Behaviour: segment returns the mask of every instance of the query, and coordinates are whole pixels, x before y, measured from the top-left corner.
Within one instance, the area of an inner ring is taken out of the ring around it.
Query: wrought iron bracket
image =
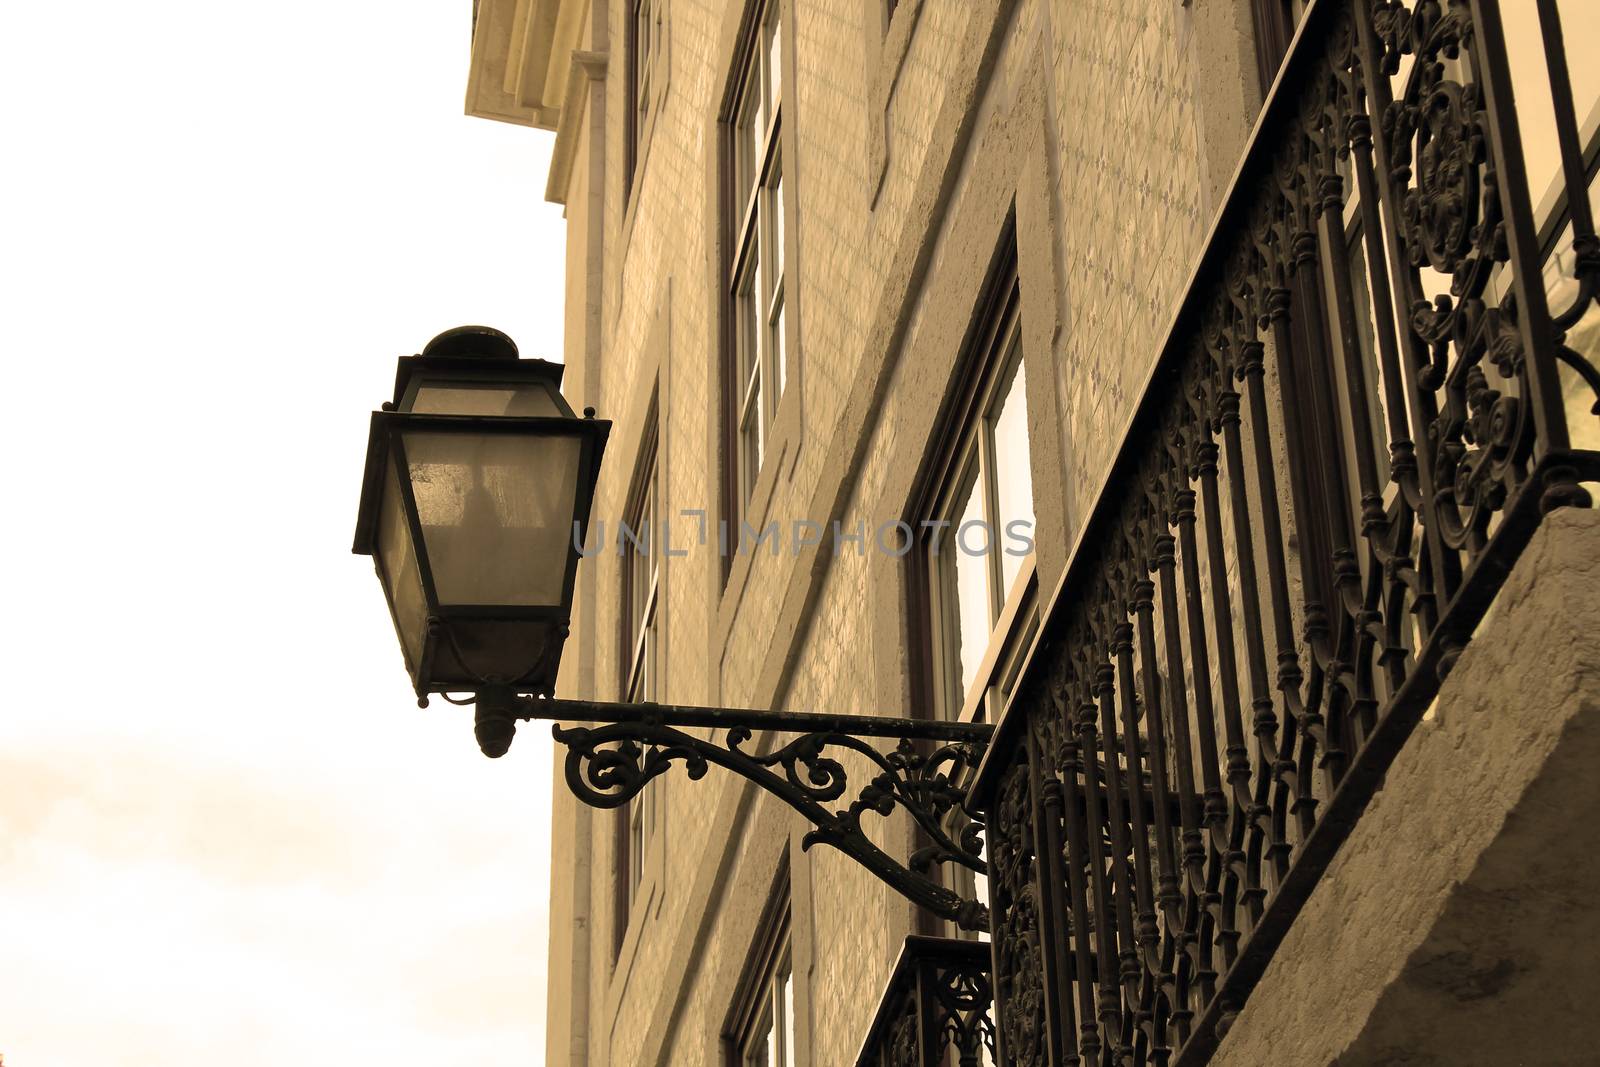
[[[932,878],[935,865],[949,863],[982,876],[988,873],[982,854],[983,823],[964,808],[965,783],[982,759],[993,729],[990,724],[638,703],[617,703],[480,693],[476,715],[479,737],[508,737],[517,720],[554,720],[553,737],[567,748],[565,775],[575,797],[596,808],[617,808],[637,796],[647,783],[680,761],[691,781],[701,779],[712,763],[739,775],[803,815],[814,827],[802,838],[802,849],[823,843],[850,857],[910,901],[966,930],[988,930],[988,909]],[[926,841],[904,864],[875,844],[861,826],[864,814],[890,815],[896,807],[907,811]],[[867,765],[870,780],[841,807],[832,806],[851,790],[843,756],[852,753]],[[768,747],[750,743],[758,732],[799,736],[774,739]],[[864,738],[897,738],[893,751],[881,752]],[[562,722],[602,723],[598,726],[562,726]]]

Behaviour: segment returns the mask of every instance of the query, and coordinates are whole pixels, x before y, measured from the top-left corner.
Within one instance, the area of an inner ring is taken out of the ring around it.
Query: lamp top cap
[[[421,355],[425,357],[458,357],[482,359],[519,359],[519,352],[516,344],[507,334],[494,328],[478,325],[464,325],[443,332],[432,339],[424,348]]]

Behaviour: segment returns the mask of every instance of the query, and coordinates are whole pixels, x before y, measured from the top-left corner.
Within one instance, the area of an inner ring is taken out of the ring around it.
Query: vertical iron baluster
[[[1221,927],[1225,962],[1231,963],[1239,934],[1233,908],[1228,905],[1236,894],[1250,900],[1258,888],[1243,848],[1243,826],[1238,824],[1253,803],[1249,790],[1250,769],[1238,689],[1238,670],[1234,646],[1233,617],[1223,540],[1220,498],[1217,482],[1219,449],[1209,434],[1195,447],[1196,469],[1199,478],[1206,537],[1213,628],[1218,665],[1218,682],[1222,696],[1226,775],[1231,806],[1225,847],[1221,848],[1223,861],[1230,877],[1224,883],[1223,921]]]
[[[1316,514],[1312,483],[1295,490],[1295,512],[1302,549],[1304,634],[1311,661],[1310,691],[1305,701],[1302,730],[1316,745],[1302,745],[1299,774],[1308,780],[1316,764],[1322,767],[1330,795],[1337,785],[1346,755],[1339,747],[1336,694],[1339,667],[1337,648],[1331,640],[1329,611],[1335,608],[1319,599],[1311,590],[1321,588],[1320,569],[1306,558],[1315,525],[1308,516]],[[1301,357],[1293,346],[1292,308],[1309,306],[1307,301],[1295,299],[1289,288],[1280,286],[1270,295],[1268,305],[1278,363],[1286,428],[1308,413],[1297,411],[1290,399],[1302,393],[1298,381]],[[1329,405],[1327,396],[1314,403],[1307,422],[1310,438],[1290,438],[1292,481],[1304,478],[1314,456],[1327,452],[1322,418],[1316,414]],[[1306,274],[1316,269],[1317,243],[1314,234],[1298,222],[1291,238],[1291,256],[1284,270]],[[1336,564],[1349,559],[1348,536],[1341,522],[1331,520],[1323,531],[1331,544],[1330,557]],[[1303,812],[1314,812],[1315,800],[1308,788],[1298,805]],[[1305,826],[1308,833],[1312,819],[1307,814]],[[1293,458],[1303,449],[1299,463]]]
[[[1137,1028],[1154,1043],[1153,980],[1153,975],[1159,968],[1159,936],[1154,903],[1148,829],[1143,800],[1144,792],[1137,702],[1132,661],[1132,625],[1125,620],[1126,604],[1118,607],[1118,621],[1113,625],[1112,642],[1125,749],[1127,820],[1131,827],[1131,846],[1135,893],[1135,945],[1142,974],[1134,1021]]]
[[[1348,436],[1355,456],[1357,490],[1360,498],[1359,532],[1368,537],[1383,526],[1385,519],[1378,482],[1376,457],[1373,451],[1374,433],[1366,401],[1367,393],[1364,354],[1361,350],[1343,217],[1343,179],[1331,162],[1318,179],[1318,210],[1321,250],[1331,276],[1334,307],[1346,382],[1347,402],[1343,406],[1349,420]],[[1361,596],[1358,576],[1354,583],[1341,583],[1342,604],[1353,615],[1359,612]],[[1333,409],[1335,433],[1339,434],[1342,423],[1337,414],[1337,396],[1328,398]]]
[[[1564,452],[1570,445],[1561,388],[1556,365],[1554,335],[1543,284],[1542,258],[1535,234],[1530,194],[1498,0],[1469,0],[1477,31],[1472,36],[1473,58],[1483,87],[1491,145],[1510,261],[1518,334],[1522,345],[1530,395],[1522,399],[1532,410],[1536,437],[1542,453]],[[1577,481],[1576,470],[1563,464],[1547,472],[1543,509],[1587,504],[1588,494]]]
[[[1196,515],[1196,494],[1189,488],[1180,488],[1175,494],[1175,515],[1178,525],[1188,631],[1190,642],[1190,659],[1198,723],[1198,733],[1204,806],[1204,823],[1209,831],[1218,831],[1227,821],[1227,802],[1222,789],[1216,725],[1212,697],[1209,657],[1198,561],[1198,551],[1195,527]],[[1191,476],[1198,472],[1191,467]]]
[[[1037,865],[1032,862],[1033,837],[1033,805],[1026,745],[1017,745],[1001,780],[989,848],[991,862],[989,888],[994,927],[991,945],[997,1062],[1029,1067],[1043,1063],[1049,1047],[1042,1047],[1047,1029],[1044,1007],[1042,947],[1038,942],[1036,884]]]
[[[1073,725],[1067,712],[1068,695],[1063,684],[1051,688],[1059,694],[1060,704],[1057,710],[1064,724],[1059,763],[1066,836],[1066,882],[1073,919],[1073,950],[1078,1000],[1078,1047],[1084,1064],[1091,1065],[1098,1062],[1101,1044],[1096,1019],[1095,972],[1090,931],[1091,916],[1102,922],[1105,912],[1097,907],[1092,913],[1088,900],[1087,872],[1099,863],[1089,847],[1088,833],[1099,833],[1098,824],[1088,818],[1088,804],[1078,777],[1093,774],[1093,750],[1088,750],[1087,759],[1073,731]]]
[[[1077,726],[1080,756],[1084,765],[1083,783],[1091,883],[1094,895],[1097,970],[1096,974],[1097,1014],[1105,1047],[1115,1052],[1120,1046],[1120,981],[1117,940],[1113,928],[1111,888],[1108,884],[1108,865],[1104,844],[1108,822],[1101,801],[1101,781],[1096,768],[1097,736],[1096,704],[1089,693],[1084,693],[1078,704]],[[1080,671],[1091,670],[1086,656],[1079,655]]]
[[[1175,572],[1176,538],[1164,531],[1154,538],[1155,569],[1158,576],[1162,613],[1168,695],[1171,704],[1181,835],[1181,858],[1183,882],[1190,894],[1198,894],[1204,885],[1205,851],[1201,825],[1202,816],[1194,778],[1186,679]],[[1199,944],[1198,918],[1194,909],[1185,909],[1178,922],[1171,924],[1179,951],[1189,959],[1197,981],[1203,962]],[[1174,1004],[1173,1021],[1178,1030],[1180,1043],[1186,1039],[1192,1012],[1187,1002]],[[1162,523],[1170,528],[1176,521],[1175,513],[1163,512]],[[1198,990],[1203,1002],[1212,995],[1209,986]],[[1177,471],[1168,470],[1168,478],[1181,477]]]
[[[1149,846],[1148,826],[1143,805],[1143,775],[1138,720],[1139,716],[1132,658],[1133,626],[1123,619],[1114,624],[1112,642],[1125,747],[1127,818],[1131,831],[1136,911],[1136,945],[1142,967],[1153,969],[1155,965],[1155,951],[1158,941]]]
[[[1384,135],[1373,139],[1371,147],[1382,209],[1380,222],[1388,269],[1389,288],[1402,305],[1391,311],[1391,319],[1398,324],[1405,355],[1395,386],[1402,389],[1413,432],[1427,436],[1439,414],[1434,391],[1439,384],[1426,346],[1413,324],[1416,315],[1429,308],[1401,228],[1396,221],[1402,217],[1404,192],[1410,181],[1409,150],[1395,146],[1397,111],[1386,67],[1380,54],[1371,5],[1364,0],[1353,5],[1361,70],[1364,74],[1369,111],[1380,120]],[[1449,602],[1460,580],[1459,557],[1442,543],[1438,511],[1436,457],[1431,451],[1413,456],[1410,463],[1393,462],[1391,472],[1420,518],[1424,532],[1420,558],[1421,587],[1413,607],[1422,640],[1426,641],[1437,621],[1438,605]],[[1375,293],[1378,287],[1376,268],[1372,266]]]
[[[1110,867],[1118,935],[1119,995],[1125,1001],[1121,1028],[1117,1037],[1118,1051],[1126,1056],[1128,1028],[1137,1000],[1137,989],[1140,972],[1137,931],[1132,909],[1133,892],[1128,873],[1129,844],[1122,787],[1120,746],[1115,719],[1115,670],[1102,659],[1096,666],[1096,692],[1098,696],[1103,767],[1106,792],[1106,821],[1111,841]],[[1106,649],[1097,641],[1096,654],[1103,655]]]
[[[1356,185],[1369,292],[1371,297],[1375,347],[1381,370],[1391,481],[1401,482],[1401,471],[1414,471],[1415,461],[1395,330],[1395,313],[1384,244],[1384,230],[1374,166],[1374,145],[1371,119],[1363,108],[1370,95],[1353,90],[1349,120],[1349,139]],[[1358,87],[1363,85],[1369,62],[1362,56],[1354,65]]]
[[[1045,1004],[1052,1063],[1076,1062],[1075,1040],[1071,1039],[1077,1028],[1070,987],[1071,973],[1066,960],[1069,935],[1076,936],[1079,917],[1063,906],[1061,895],[1064,879],[1060,833],[1061,795],[1058,784],[1048,773],[1048,764],[1032,721],[1024,732],[1030,775],[1030,787],[1035,799],[1035,855],[1040,907],[1040,932],[1045,954]],[[1032,709],[1035,715],[1048,715],[1048,703],[1042,700]]]
[[[1293,736],[1303,710],[1299,657],[1294,637],[1280,505],[1277,488],[1264,383],[1264,345],[1257,336],[1256,325],[1247,317],[1241,325],[1247,332],[1240,343],[1236,376],[1244,383],[1249,409],[1249,418],[1267,576],[1268,596],[1273,622],[1277,666],[1276,685],[1284,701],[1286,715],[1285,732],[1274,755],[1273,776],[1296,794],[1310,785],[1299,780],[1292,758]],[[1275,826],[1267,856],[1269,872],[1279,881],[1287,871],[1291,849],[1285,830]],[[1309,831],[1309,817],[1298,824],[1302,840]],[[1235,461],[1230,447],[1230,469],[1243,470],[1232,466]],[[1264,635],[1258,640],[1264,655]],[[1264,270],[1267,264],[1258,261],[1257,268]],[[1266,313],[1266,300],[1261,310]]]
[[[1197,947],[1201,961],[1198,976],[1201,987],[1209,992],[1216,978],[1213,951],[1221,922],[1222,894],[1218,892],[1219,880],[1211,857],[1223,853],[1214,843],[1226,831],[1228,807],[1221,785],[1220,764],[1210,678],[1210,671],[1195,530],[1195,492],[1183,485],[1174,492],[1174,516],[1177,521],[1197,725],[1203,793],[1203,820],[1208,848],[1203,884],[1194,887],[1205,915],[1198,924]],[[1196,474],[1191,465],[1187,476]]]
[[[1374,147],[1368,83],[1383,76],[1373,68],[1359,39],[1352,62],[1348,132],[1365,255],[1365,278],[1371,299],[1375,349],[1381,372],[1390,481],[1400,488],[1392,513],[1388,517],[1387,541],[1374,535],[1370,539],[1383,564],[1386,610],[1380,611],[1379,640],[1384,646],[1381,658],[1390,692],[1397,690],[1405,678],[1405,648],[1395,636],[1402,632],[1403,620],[1408,590],[1421,608],[1428,586],[1411,555],[1415,521],[1414,496],[1405,489],[1417,476],[1417,459],[1408,419],[1407,404],[1400,363],[1377,180],[1374,171]]]
[[[1167,773],[1167,748],[1162,698],[1162,686],[1158,666],[1153,615],[1155,583],[1146,577],[1133,582],[1133,605],[1137,621],[1140,657],[1146,701],[1145,719],[1149,741],[1149,762],[1153,803],[1153,820],[1156,832],[1158,876],[1156,900],[1169,931],[1174,937],[1181,926],[1181,904],[1180,877],[1175,850],[1175,836],[1171,822],[1170,791]],[[1163,992],[1170,994],[1172,974],[1162,971]],[[1153,540],[1171,542],[1171,537],[1162,533]]]
[[[1580,256],[1584,254],[1583,239],[1588,238],[1590,256],[1600,253],[1593,245],[1595,230],[1592,211],[1587,194],[1588,183],[1581,144],[1579,127],[1559,11],[1555,0],[1536,0],[1555,115],[1557,140],[1560,152],[1563,178],[1574,235],[1574,250]]]
[[[1224,362],[1220,369],[1220,387],[1217,394],[1218,419],[1222,433],[1234,530],[1235,556],[1238,566],[1244,647],[1252,702],[1252,731],[1257,743],[1256,776],[1269,780],[1275,772],[1277,757],[1275,741],[1278,725],[1267,677],[1264,637],[1260,614],[1260,587],[1256,570],[1240,426],[1240,396],[1231,386],[1233,368]],[[1243,805],[1250,833],[1270,840],[1272,832],[1271,810],[1262,800],[1265,791],[1258,787]],[[1259,864],[1247,862],[1248,874],[1244,902],[1252,924],[1259,919],[1266,892],[1260,885]],[[1250,771],[1246,752],[1246,775]]]

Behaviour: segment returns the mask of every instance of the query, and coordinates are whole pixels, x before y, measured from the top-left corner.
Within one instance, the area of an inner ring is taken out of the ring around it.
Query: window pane
[[[1017,540],[1006,533],[1008,524],[1015,521],[1027,522],[1025,530],[1031,538],[1034,516],[1026,406],[1026,382],[1023,362],[1019,359],[1011,385],[1001,401],[994,422],[995,487],[998,509],[995,550],[1000,553],[1003,582],[997,601],[1004,600],[1026,556],[1015,554],[1021,547]]]
[[[957,713],[977,675],[978,668],[985,653],[991,627],[991,610],[989,602],[989,537],[984,527],[984,507],[980,481],[975,475],[967,489],[956,522],[941,550],[947,565],[954,568],[954,591],[957,603],[944,616],[956,624],[955,636],[960,667],[959,689],[952,715]]]
[[[781,99],[781,20],[778,3],[772,3],[769,9],[766,31],[766,67],[768,91],[768,99],[771,103],[768,112],[769,116],[776,114],[778,104]]]
[[[749,1067],[779,1067],[772,1057],[769,1045],[773,1030],[770,1005],[762,1016],[760,1022],[753,1028],[746,1049],[744,1063]]]
[[[784,242],[785,224],[785,211],[783,199],[783,180],[780,172],[773,186],[769,201],[769,205],[772,218],[772,246],[770,250],[770,257],[775,265],[774,272],[775,285],[783,279],[785,248]],[[781,166],[781,158],[778,165]]]
[[[745,305],[752,325],[765,322],[766,290],[764,286],[765,280],[761,258],[756,249],[752,249],[752,264],[753,282],[749,298]],[[761,348],[765,343],[765,339],[761,336],[764,331],[752,329],[751,334],[756,340],[756,347],[752,349],[752,366],[760,366],[762,353]]]
[[[644,832],[643,806],[637,799],[629,805],[630,830],[629,835],[629,872],[630,876],[629,899],[630,905],[636,894],[641,878]]]
[[[753,72],[749,92],[749,101],[752,109],[746,134],[748,142],[752,167],[747,176],[743,191],[746,195],[757,181],[762,161],[762,151],[765,141],[767,114],[761,98],[761,90],[758,80],[759,70]]]
[[[772,390],[774,410],[785,389],[787,377],[785,320],[786,314],[782,296],[780,295],[772,329],[773,333],[772,342],[774,354],[772,382]]]
[[[740,385],[747,381],[755,364],[755,348],[754,325],[757,320],[756,299],[753,292],[759,255],[759,250],[753,242],[744,249],[744,263],[741,274],[736,278],[734,290],[734,306],[737,379]]]
[[[784,1038],[782,1067],[792,1067],[795,1061],[795,1033],[794,994],[792,973],[786,969],[780,980],[782,989],[780,1001],[784,1024]]]
[[[756,162],[759,158],[761,132],[760,127],[760,106],[756,93],[747,89],[739,120],[736,152],[738,187],[735,191],[735,214],[743,212],[750,191],[755,184]]]

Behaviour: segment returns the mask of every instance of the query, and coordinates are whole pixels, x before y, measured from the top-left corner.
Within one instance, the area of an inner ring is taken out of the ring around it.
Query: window
[[[748,45],[742,52],[730,120],[731,188],[728,202],[732,255],[726,283],[732,321],[731,393],[733,518],[742,518],[771,437],[771,427],[789,375],[785,322],[785,216],[781,138],[782,84],[780,4],[775,0],[766,0],[758,8]]]
[[[1308,0],[1252,0],[1252,13],[1255,30],[1256,52],[1261,90],[1264,95],[1271,86],[1286,55],[1297,25],[1307,6]]]
[[[996,286],[970,352],[968,379],[955,403],[943,454],[936,459],[919,529],[920,590],[926,597],[932,707],[937,718],[994,718],[1002,705],[1036,621],[1032,551],[1034,519],[1026,399],[1026,368],[1018,336],[1018,291],[1014,265]]]
[[[724,1035],[727,1067],[793,1067],[797,1065],[795,991],[789,931],[789,905],[787,877],[783,876],[764,916]]]
[[[653,69],[655,64],[659,34],[658,0],[631,0],[632,16],[628,29],[628,87],[630,106],[627,122],[627,154],[624,179],[631,194],[635,171],[642,154],[642,145],[648,130],[654,103]]]
[[[620,538],[623,551],[622,628],[619,648],[623,650],[623,698],[630,702],[658,700],[660,680],[660,630],[658,606],[660,579],[660,554],[656,540],[660,532],[655,433],[653,429],[642,450],[624,522],[627,531]],[[651,846],[662,785],[659,778],[646,786],[638,796],[618,809],[616,885],[617,912],[615,950],[620,950],[642,882],[645,858]]]

